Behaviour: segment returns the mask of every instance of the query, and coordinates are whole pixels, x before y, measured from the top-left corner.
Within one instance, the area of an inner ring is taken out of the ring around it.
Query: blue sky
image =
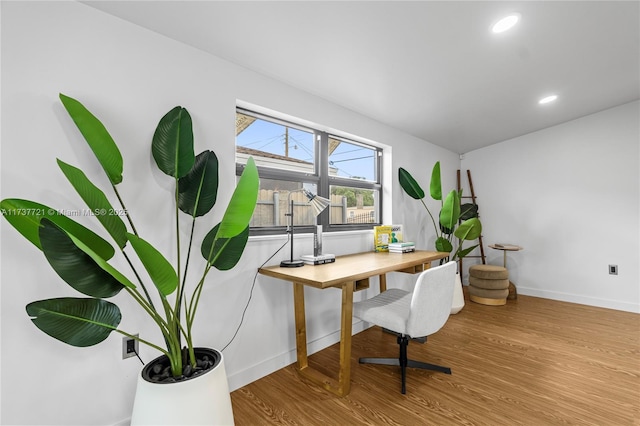
[[[342,177],[363,177],[368,180],[374,180],[374,159],[375,151],[351,144],[342,142],[329,158],[331,166],[338,169],[338,175]],[[285,156],[285,126],[258,119],[236,137],[236,144],[250,148]],[[289,127],[288,138],[288,156],[300,160],[312,162],[314,153],[313,140],[313,134]]]

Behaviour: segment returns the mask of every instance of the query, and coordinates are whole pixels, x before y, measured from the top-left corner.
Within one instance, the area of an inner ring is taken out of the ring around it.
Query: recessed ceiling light
[[[515,13],[505,17],[501,19],[492,26],[491,31],[494,33],[501,33],[508,30],[514,26],[518,22],[520,18],[520,14]]]
[[[555,101],[558,97],[557,95],[549,95],[539,100],[539,104],[546,104]]]

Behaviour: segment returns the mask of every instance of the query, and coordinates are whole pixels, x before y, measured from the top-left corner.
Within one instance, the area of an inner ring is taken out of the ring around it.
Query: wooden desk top
[[[323,289],[330,287],[340,286],[344,282],[361,280],[369,277],[410,268],[447,257],[451,253],[432,251],[417,251],[408,253],[366,252],[341,256],[337,256],[335,262],[321,265],[305,265],[301,267],[290,268],[275,266],[260,268],[258,273],[288,281],[295,282]]]

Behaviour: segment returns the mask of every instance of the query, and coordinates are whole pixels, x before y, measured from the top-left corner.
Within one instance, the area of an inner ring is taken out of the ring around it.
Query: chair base
[[[401,393],[406,395],[406,368],[408,367],[428,370],[440,372],[447,374],[451,374],[451,369],[447,367],[437,365],[413,360],[407,358],[407,347],[410,337],[403,335],[398,335],[398,343],[400,346],[400,356],[397,358],[373,358],[367,357],[359,358],[359,364],[370,364],[396,366],[400,366],[402,378]],[[414,339],[419,341],[420,338]]]

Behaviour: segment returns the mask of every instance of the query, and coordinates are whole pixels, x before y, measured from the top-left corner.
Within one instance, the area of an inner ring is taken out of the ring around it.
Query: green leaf
[[[78,101],[61,93],[59,96],[62,103],[92,150],[108,177],[112,184],[116,185],[122,181],[123,161],[122,156],[116,144],[102,123]]]
[[[201,153],[196,157],[194,166],[187,175],[179,179],[178,184],[178,207],[184,212],[195,217],[204,215],[209,212],[216,203],[218,188],[218,159],[214,152],[208,150]]]
[[[417,182],[408,171],[401,167],[399,169],[399,182],[404,191],[411,197],[418,200],[424,198],[425,194],[424,191]]]
[[[114,277],[111,271],[97,264],[92,257],[77,247],[72,238],[63,230],[47,219],[43,217],[39,231],[40,241],[42,245],[42,250],[48,262],[59,276],[72,287],[83,294],[93,297],[102,298],[112,297],[120,292],[124,286],[120,277]]]
[[[477,244],[462,250],[461,247],[459,248],[457,254],[456,252],[457,257],[461,259],[462,258],[466,256],[470,253],[477,247],[480,246]]]
[[[157,165],[162,172],[177,179],[187,174],[193,166],[195,160],[193,135],[192,128],[192,120],[187,110],[179,106],[178,105],[162,117],[154,133],[152,141],[152,151],[153,157]]]
[[[453,247],[450,241],[443,237],[439,237],[436,239],[435,246],[437,251],[446,252],[450,253],[453,249]]]
[[[464,240],[475,240],[481,235],[482,229],[481,221],[477,218],[472,218],[460,224],[460,225],[453,234],[458,238]]]
[[[103,258],[93,251],[81,241],[77,239],[72,235],[69,235],[75,245],[94,260],[98,266],[107,272],[122,284],[127,287],[134,289],[136,288],[136,285],[132,283],[129,279],[112,266]]]
[[[259,180],[257,168],[252,157],[249,157],[246,165],[240,178],[225,212],[216,238],[231,238],[243,232],[250,222],[256,204],[259,187]]]
[[[69,181],[81,197],[92,212],[116,242],[120,248],[124,248],[127,242],[126,235],[126,226],[119,216],[114,214],[115,210],[112,206],[103,192],[91,182],[81,170],[58,159],[57,161],[59,166]]]
[[[444,227],[441,223],[440,225],[440,229],[441,233],[448,236],[452,234],[454,230],[453,229]]]
[[[467,220],[471,218],[477,218],[478,216],[478,205],[476,204],[470,203],[466,203],[461,205],[461,206],[460,220]]]
[[[105,240],[90,230],[50,207],[42,204],[27,200],[19,199],[5,199],[0,202],[0,210],[5,219],[19,232],[28,240],[42,251],[39,235],[40,222],[45,217],[69,234],[81,241],[93,251],[101,257],[108,260],[114,256],[114,248]]]
[[[434,164],[431,175],[430,186],[430,193],[431,197],[435,200],[442,200],[441,178],[440,165],[439,161]]]
[[[237,264],[241,257],[249,237],[249,226],[247,226],[243,232],[236,236],[229,239],[215,238],[220,227],[218,223],[205,237],[201,246],[201,252],[203,256],[209,264],[215,267],[219,270],[227,270],[231,269]]]
[[[453,190],[446,197],[441,210],[439,219],[442,226],[451,230],[455,229],[455,227],[460,215],[460,202],[457,191]]]
[[[162,254],[149,243],[141,238],[131,233],[127,233],[127,237],[136,253],[144,266],[155,285],[162,295],[166,296],[172,293],[177,288],[178,282],[177,274],[171,265]]]
[[[112,331],[116,329],[121,319],[121,314],[118,307],[114,304],[100,299],[72,298],[57,298],[32,302],[26,306],[26,310],[32,321],[38,328],[50,336],[72,346],[83,347],[91,346],[101,342],[107,338]]]

